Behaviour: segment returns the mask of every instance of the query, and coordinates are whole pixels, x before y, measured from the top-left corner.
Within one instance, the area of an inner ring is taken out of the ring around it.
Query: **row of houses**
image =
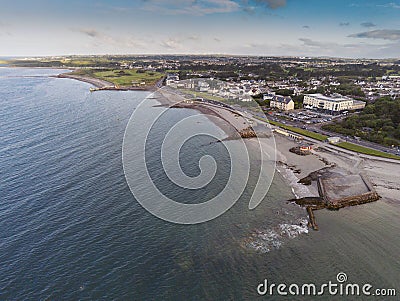
[[[400,76],[391,75],[389,76],[383,76],[380,80],[372,81],[356,81],[355,84],[361,87],[362,90],[369,99],[375,99],[379,97],[389,96],[393,98],[400,98]]]
[[[213,95],[229,99],[237,99],[244,102],[249,102],[253,101],[252,96],[257,95],[263,92],[260,84],[254,81],[228,82],[219,81],[211,79],[191,79],[183,81],[179,81],[179,76],[176,74],[169,74],[166,79],[166,85],[176,88],[188,89]],[[303,107],[306,109],[311,109],[320,111],[334,115],[340,113],[347,111],[361,110],[365,108],[366,102],[355,100],[349,97],[346,97],[339,94],[333,94],[329,96],[318,94],[304,94]],[[263,95],[263,99],[269,101],[271,107],[279,110],[286,111],[294,110],[295,106],[294,102],[290,96],[286,96],[278,95],[274,92],[268,92]]]
[[[183,89],[188,89],[199,92],[211,94],[212,95],[229,99],[234,99],[245,102],[249,102],[253,101],[252,95],[253,96],[261,94],[266,90],[261,88],[266,82],[259,82],[251,80],[243,80],[239,82],[226,82],[215,80],[211,78],[207,79],[192,79],[180,81],[178,74],[168,74],[166,81],[166,85],[174,88]]]

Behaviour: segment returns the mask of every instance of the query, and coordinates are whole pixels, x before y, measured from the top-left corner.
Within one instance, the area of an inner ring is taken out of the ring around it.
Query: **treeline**
[[[381,66],[377,63],[363,64],[349,64],[329,66],[308,68],[297,66],[285,66],[276,62],[261,62],[257,64],[245,64],[238,62],[228,62],[224,65],[218,64],[197,64],[191,61],[183,61],[180,68],[182,78],[186,78],[188,72],[211,74],[217,78],[222,79],[232,78],[249,79],[254,79],[254,76],[249,76],[249,74],[255,75],[259,79],[276,80],[285,79],[289,77],[297,78],[301,80],[306,81],[312,78],[318,78],[334,76],[345,85],[350,79],[363,78],[376,78],[388,74],[400,74],[400,65]],[[352,94],[357,96],[358,90]],[[342,89],[339,86],[338,90]]]
[[[16,67],[25,67],[30,68],[28,67],[58,68],[75,68],[79,67],[92,68],[107,68],[112,69],[119,68],[120,64],[117,62],[103,60],[99,61],[93,60],[83,60],[83,59],[79,61],[77,60],[66,61],[56,60],[48,60],[44,61],[34,60],[18,60],[10,61],[9,64]]]
[[[200,73],[208,76],[212,76],[216,78],[221,80],[232,79],[241,79],[241,80],[258,78],[263,79],[277,79],[284,78],[288,73],[277,63],[261,63],[256,65],[238,64],[227,64],[223,65],[219,64],[195,64],[192,62],[182,62],[181,65],[179,74],[181,79],[187,79],[191,77],[188,73]],[[249,74],[255,75],[250,77]]]
[[[393,100],[389,97],[385,97],[377,100],[372,104],[368,104],[364,110],[360,114],[352,115],[341,122],[323,126],[323,129],[339,133],[350,136],[357,136],[370,141],[389,146],[400,146],[400,99]]]
[[[304,93],[308,94],[319,93],[323,94],[328,95],[335,93],[337,93],[346,96],[350,96],[355,97],[355,98],[364,100],[365,96],[366,96],[364,92],[362,91],[361,87],[354,84],[354,83],[349,82],[347,83],[343,83],[339,86],[320,86],[315,90],[311,90]]]
[[[338,65],[330,67],[330,66],[315,68],[311,68],[307,69],[299,67],[288,68],[288,75],[296,77],[300,79],[306,80],[312,77],[318,77],[318,78],[327,76],[344,77],[349,77],[347,76],[364,78],[373,77],[380,77],[387,74],[389,72],[393,72],[395,73],[400,72],[400,65],[382,66],[376,63],[372,63],[370,64],[352,64]]]

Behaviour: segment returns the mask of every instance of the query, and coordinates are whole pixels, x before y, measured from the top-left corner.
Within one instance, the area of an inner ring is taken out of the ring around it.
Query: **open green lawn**
[[[165,75],[159,72],[155,72],[149,71],[139,72],[135,69],[129,70],[121,70],[117,70],[101,71],[93,72],[92,75],[93,77],[108,81],[120,86],[131,86],[135,84],[140,84],[144,82],[146,86],[153,85]]]
[[[395,159],[400,160],[400,156],[395,155],[379,151],[369,148],[347,142],[341,142],[337,144],[336,145],[345,149],[353,151],[364,154],[381,157]]]
[[[96,62],[92,60],[61,60],[62,63],[67,65],[80,66],[87,66],[94,65]]]

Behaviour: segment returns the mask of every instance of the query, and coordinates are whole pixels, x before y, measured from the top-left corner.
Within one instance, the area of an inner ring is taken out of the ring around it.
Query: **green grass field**
[[[358,153],[364,154],[381,157],[395,159],[400,160],[400,156],[395,155],[383,152],[369,148],[357,145],[352,143],[346,142],[341,142],[335,145],[345,149],[357,152]]]
[[[59,61],[66,65],[78,66],[90,66],[96,64],[96,62],[91,60],[71,60],[68,59]]]
[[[114,70],[93,72],[92,75],[93,77],[108,81],[120,86],[131,86],[135,83],[139,85],[144,82],[146,86],[153,85],[165,75],[159,72],[145,71],[143,73],[133,69],[131,70]]]

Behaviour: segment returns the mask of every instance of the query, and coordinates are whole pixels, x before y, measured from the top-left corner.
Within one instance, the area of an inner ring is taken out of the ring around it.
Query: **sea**
[[[247,187],[239,201],[223,215],[210,221],[194,225],[174,224],[155,217],[142,207],[131,192],[124,174],[122,151],[125,131],[131,116],[144,99],[155,104],[147,110],[159,110],[157,99],[142,91],[89,91],[91,85],[77,81],[52,77],[67,70],[11,68],[0,68],[0,300],[315,300],[367,300],[360,296],[332,296],[325,291],[322,296],[281,296],[275,290],[273,295],[260,295],[256,289],[265,282],[285,285],[312,283],[319,285],[337,280],[338,273],[346,274],[348,283],[371,284],[373,288],[395,288],[400,294],[400,205],[383,199],[375,203],[334,211],[317,211],[316,216],[320,231],[308,230],[306,210],[286,201],[294,197],[293,176],[289,171],[275,174],[266,197],[255,210],[247,209],[252,187]],[[207,153],[223,166],[229,166],[225,152],[208,137],[198,137],[182,150],[180,157],[187,173],[196,176],[199,154]],[[199,113],[195,110],[178,108],[169,110],[169,117],[152,131],[153,137],[147,143],[150,148],[160,142],[164,127]],[[178,195],[183,200],[193,198],[199,200],[203,194],[194,194],[190,191],[174,191],[167,177],[158,177],[157,187],[168,187],[168,193]],[[153,151],[145,157],[150,171],[160,168],[159,152]],[[227,177],[218,174],[212,187],[216,191],[226,184]],[[399,300],[394,297],[379,298],[372,295],[369,300]],[[203,122],[218,130],[217,126],[205,117]]]

